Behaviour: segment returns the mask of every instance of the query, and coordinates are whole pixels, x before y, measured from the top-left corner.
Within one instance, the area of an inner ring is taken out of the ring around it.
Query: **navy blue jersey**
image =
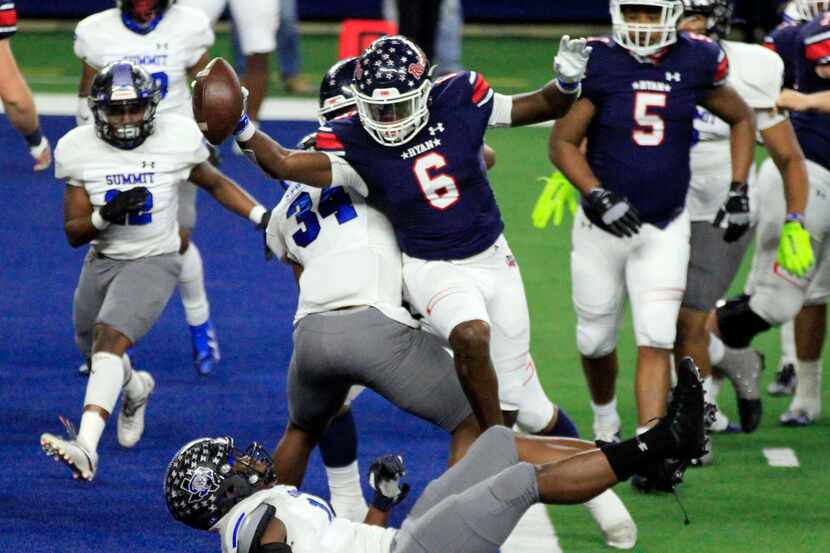
[[[424,259],[463,259],[481,252],[493,244],[503,230],[503,223],[486,172],[481,153],[484,135],[493,107],[493,92],[482,76],[473,72],[462,72],[437,81],[430,92],[429,123],[413,138],[402,146],[384,146],[374,141],[363,128],[356,115],[335,119],[317,131],[317,150],[340,153],[368,185],[368,202],[386,215],[392,224],[401,250],[409,256]]]
[[[801,26],[797,35],[796,80],[798,91],[807,94],[830,90],[830,11]],[[790,115],[798,139],[806,158],[830,169],[830,115],[818,112],[795,112]],[[827,78],[820,76],[819,72],[826,73]]]
[[[604,187],[626,197],[639,211],[642,220],[663,228],[683,210],[690,181],[690,151],[693,141],[693,123],[697,113],[696,105],[728,77],[728,61],[718,45],[704,37],[682,34],[656,63],[641,63],[625,49],[608,39],[597,39],[590,42],[593,49],[582,94],[594,104],[596,111],[587,132],[588,145],[587,159],[591,169]]]
[[[17,27],[17,15],[14,3],[0,0],[0,39],[8,38],[15,34]]]
[[[798,50],[798,43],[797,36],[800,28],[803,24],[792,22],[783,22],[764,39],[764,46],[778,53],[784,62],[785,67],[783,85],[784,88],[794,88],[796,79],[796,58]]]

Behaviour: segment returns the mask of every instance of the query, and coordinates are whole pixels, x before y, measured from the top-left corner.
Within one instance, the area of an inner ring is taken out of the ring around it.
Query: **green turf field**
[[[693,525],[684,528],[680,510],[671,496],[641,496],[624,484],[617,489],[638,523],[640,535],[638,551],[659,553],[680,552],[785,552],[830,551],[830,474],[821,469],[830,451],[830,416],[808,429],[784,429],[775,422],[790,400],[765,398],[765,419],[760,429],[752,435],[716,436],[716,462],[710,467],[690,471],[680,493]],[[507,234],[523,271],[533,323],[533,353],[545,386],[555,401],[566,407],[586,435],[590,433],[591,416],[587,390],[575,346],[575,320],[570,300],[569,225],[540,231],[531,227],[530,212],[541,185],[535,179],[552,171],[546,155],[547,128],[493,130],[486,139],[497,150],[498,162],[491,175],[507,225]],[[475,38],[464,41],[465,64],[482,72],[495,89],[506,93],[519,92],[542,84],[549,78],[556,41],[509,38],[491,39]],[[71,32],[21,33],[12,41],[19,63],[36,92],[75,92],[79,65],[72,53]],[[577,508],[559,508],[550,510],[563,548],[567,552],[595,552],[603,549],[597,529],[585,510]],[[635,349],[629,319],[620,336],[621,370],[618,397],[625,432],[632,433],[636,424],[632,388]],[[302,39],[306,79],[316,86],[320,75],[335,60],[336,38],[315,36]],[[799,469],[769,469],[761,453],[761,447],[794,447],[802,465]],[[754,344],[768,355],[765,385],[772,376],[778,356],[777,333],[769,333]],[[732,391],[727,384],[721,396],[721,405],[730,417],[736,417]],[[220,34],[213,54],[229,56],[228,37]],[[824,403],[830,403],[830,386],[824,385]],[[275,71],[273,82],[276,91],[279,87]],[[746,263],[736,290],[745,277]]]

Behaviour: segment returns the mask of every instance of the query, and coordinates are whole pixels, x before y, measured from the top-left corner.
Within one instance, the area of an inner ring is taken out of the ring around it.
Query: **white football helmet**
[[[673,44],[677,41],[677,25],[684,11],[682,0],[611,0],[610,7],[613,29],[613,37],[615,42],[638,56],[646,57],[655,54],[664,48]],[[625,7],[639,7],[653,10],[660,13],[659,21],[651,22],[627,21],[624,15]]]
[[[810,21],[826,11],[830,11],[830,0],[794,0],[792,6],[800,21]]]

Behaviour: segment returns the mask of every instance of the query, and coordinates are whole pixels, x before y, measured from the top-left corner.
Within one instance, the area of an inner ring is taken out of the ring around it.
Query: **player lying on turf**
[[[91,243],[74,295],[73,312],[76,342],[83,355],[92,357],[79,433],[77,437],[69,421],[63,421],[69,434],[68,440],[45,432],[40,438],[43,451],[68,465],[77,479],[92,480],[98,463],[97,445],[122,389],[124,398],[118,420],[118,442],[125,447],[133,447],[143,434],[146,403],[155,386],[152,376],[144,371],[134,371],[125,352],[148,332],[160,315],[173,292],[181,269],[177,215],[178,186],[185,178],[206,190],[225,208],[263,227],[269,214],[233,182],[208,163],[208,151],[194,119],[170,114],[155,116],[161,93],[150,75],[141,67],[128,62],[116,62],[99,71],[92,84],[90,101],[95,124],[74,128],[60,140],[55,151],[56,177],[67,181],[64,198],[64,226],[67,239],[73,248]]]
[[[462,457],[480,431],[454,369],[453,361],[438,337],[422,331],[402,304],[401,255],[390,222],[358,193],[337,185],[322,190],[297,183],[287,184],[283,198],[273,211],[266,235],[269,249],[294,269],[300,289],[294,334],[294,350],[288,374],[288,398],[289,422],[274,454],[274,463],[282,483],[300,487],[311,451],[319,442],[329,477],[341,477],[342,471],[329,471],[329,460],[352,468],[352,481],[358,484],[351,501],[334,492],[331,499],[338,516],[362,521],[365,513],[356,464],[356,431],[350,414],[335,415],[347,399],[355,396],[349,388],[359,384],[373,389],[397,406],[448,431],[452,435],[450,465]],[[604,532],[608,543],[621,547],[632,547],[636,542],[636,526],[621,501],[611,490],[585,504]],[[322,80],[320,96],[320,118],[330,121],[355,110],[355,100],[350,87],[357,58],[337,62]],[[541,423],[560,435],[573,438],[577,431],[563,410],[555,410],[548,400],[550,409]],[[314,147],[314,134],[304,140],[306,147]],[[546,400],[535,373],[535,385]]]
[[[527,509],[537,502],[552,504],[582,503],[637,472],[647,474],[671,488],[679,473],[666,470],[668,458],[676,459],[680,474],[689,460],[704,453],[703,392],[697,370],[689,357],[678,365],[678,381],[666,414],[655,426],[634,439],[597,448],[593,443],[567,439],[547,440],[551,446],[539,449],[537,438],[518,436],[504,427],[492,427],[476,441],[467,456],[426,488],[399,530],[354,523],[333,516],[324,501],[298,491],[295,487],[281,486],[265,457],[235,450],[229,438],[205,438],[189,443],[173,457],[165,476],[165,497],[169,511],[175,519],[194,528],[219,532],[224,553],[496,553]],[[378,513],[371,511],[367,522],[379,521]],[[395,502],[395,490],[390,490],[390,504]]]

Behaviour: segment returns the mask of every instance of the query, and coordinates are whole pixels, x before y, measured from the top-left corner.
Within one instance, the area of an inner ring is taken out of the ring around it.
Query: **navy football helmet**
[[[322,79],[319,92],[319,102],[318,119],[322,126],[327,121],[341,114],[356,104],[351,85],[358,57],[352,57],[339,61],[330,68]]]
[[[706,19],[706,30],[705,34],[715,40],[719,40],[725,38],[731,30],[732,18],[734,7],[731,0],[683,0],[684,8],[684,16],[695,15],[703,15]]]
[[[140,66],[126,61],[111,63],[97,73],[92,83],[88,102],[94,118],[97,135],[103,140],[120,149],[132,149],[143,143],[154,131],[156,110],[160,99],[160,92],[155,82],[148,72]]]
[[[161,20],[164,13],[175,0],[117,0],[116,4],[121,11],[122,15],[122,20],[126,27],[139,34],[146,34],[155,29]]]
[[[611,0],[610,8],[613,30],[613,38],[615,42],[636,56],[645,57],[654,55],[677,41],[677,26],[684,9],[683,2],[679,0]],[[657,15],[654,22],[648,22],[628,20],[626,14],[631,10],[640,10]]]
[[[379,143],[386,146],[399,146],[409,141],[428,123],[428,103],[432,82],[433,68],[421,48],[404,36],[383,36],[374,41],[359,58],[354,71],[353,89],[361,122],[366,131]]]
[[[243,451],[234,447],[233,439],[229,437],[196,439],[183,446],[175,455],[167,467],[164,486],[165,499],[170,514],[177,520],[196,529],[209,530],[237,503],[275,482],[276,477],[270,457],[261,445],[255,442]]]

